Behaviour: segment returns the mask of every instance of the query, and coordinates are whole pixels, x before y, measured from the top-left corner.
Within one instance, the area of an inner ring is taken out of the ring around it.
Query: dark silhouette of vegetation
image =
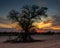
[[[16,36],[24,34],[23,32],[0,32],[0,36]],[[51,35],[60,34],[60,32],[55,33],[55,32],[48,31],[43,33],[33,32],[33,31],[28,33],[31,35]]]
[[[47,15],[45,14],[48,8],[46,7],[42,7],[40,8],[39,6],[35,5],[30,6],[26,5],[27,6],[23,6],[22,11],[20,13],[14,10],[12,10],[10,11],[8,16],[6,16],[14,22],[18,22],[21,27],[23,28],[24,32],[24,34],[20,35],[22,34],[18,35],[17,39],[14,40],[18,40],[18,38],[20,42],[20,40],[24,41],[34,41],[34,40],[31,36],[29,32],[30,32],[30,29],[32,26],[33,21],[31,20],[37,18],[35,17],[43,16],[47,17]],[[38,19],[40,19],[39,17]],[[20,38],[21,38],[22,39],[20,39]]]

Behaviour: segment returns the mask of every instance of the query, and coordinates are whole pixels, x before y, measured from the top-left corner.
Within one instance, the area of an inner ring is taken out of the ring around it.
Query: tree
[[[41,7],[41,9],[39,6],[35,5],[30,6],[26,5],[27,6],[23,6],[21,13],[16,12],[18,11],[12,10],[11,10],[8,16],[8,18],[12,19],[13,21],[17,21],[19,24],[23,29],[25,31],[24,34],[18,36],[19,41],[20,40],[27,41],[33,41],[33,40],[30,34],[29,35],[30,30],[29,30],[32,26],[33,21],[31,20],[34,19],[39,16],[43,16],[42,15],[46,17],[48,16],[45,14],[47,9],[49,8],[45,7]],[[39,19],[40,19],[40,18],[39,17]]]

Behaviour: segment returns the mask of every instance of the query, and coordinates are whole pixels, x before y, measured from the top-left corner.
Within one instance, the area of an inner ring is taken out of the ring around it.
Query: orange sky
[[[48,29],[55,30],[60,30],[60,25],[56,25],[54,26],[53,24],[55,20],[56,19],[53,19],[49,20],[47,22],[43,21],[41,22],[37,22],[33,23],[33,26],[35,26],[35,28],[41,29],[43,30],[38,30],[38,33],[39,31],[44,32],[44,30],[50,30]]]
[[[0,23],[0,28],[16,28],[18,30],[22,30],[22,28],[18,25],[17,21],[16,23],[8,24]]]
[[[35,27],[36,30],[37,28],[39,29],[46,29],[49,30],[47,29],[56,30],[60,30],[60,25],[58,25],[54,26],[53,24],[54,20],[52,18],[51,20],[39,22],[35,22],[31,25]],[[0,24],[0,28],[16,28],[17,30],[21,30],[23,29],[19,26],[18,22],[16,22],[14,23],[7,24],[1,23]],[[43,30],[39,30],[42,32],[44,32],[44,30],[42,31]],[[45,20],[45,19],[44,18],[44,20]],[[38,31],[38,32],[39,32],[39,31]]]
[[[60,30],[60,26],[59,25],[55,26],[52,26],[52,22],[46,22],[48,23],[42,22],[38,23],[36,22],[32,24],[34,25],[32,26],[35,26],[35,28],[42,29],[47,29],[56,30]],[[23,29],[18,25],[18,23],[6,24],[0,23],[0,28],[15,28],[19,30]],[[37,32],[42,31],[40,32],[44,32],[44,30],[38,30]]]

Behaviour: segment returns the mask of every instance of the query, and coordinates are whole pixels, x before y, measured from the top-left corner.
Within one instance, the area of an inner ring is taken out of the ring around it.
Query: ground
[[[9,43],[4,43],[4,41],[5,41],[9,38],[6,36],[0,36],[0,48],[60,48],[60,35],[33,35],[35,36],[31,36],[35,39],[40,40],[42,41],[28,43],[10,43],[8,42]],[[13,35],[12,38],[15,38]]]

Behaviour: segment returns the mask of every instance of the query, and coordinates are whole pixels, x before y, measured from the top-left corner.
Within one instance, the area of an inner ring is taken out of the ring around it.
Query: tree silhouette
[[[23,29],[25,31],[24,34],[18,36],[18,39],[25,41],[32,41],[33,40],[30,34],[29,35],[30,30],[29,30],[32,26],[33,21],[31,20],[34,19],[39,16],[43,16],[42,15],[46,17],[48,16],[45,14],[47,9],[49,8],[45,7],[41,7],[41,9],[39,6],[35,5],[30,6],[26,5],[27,6],[23,6],[21,13],[18,12],[14,10],[11,10],[8,16],[8,18],[12,19],[12,21],[15,21],[19,23],[19,24]]]

